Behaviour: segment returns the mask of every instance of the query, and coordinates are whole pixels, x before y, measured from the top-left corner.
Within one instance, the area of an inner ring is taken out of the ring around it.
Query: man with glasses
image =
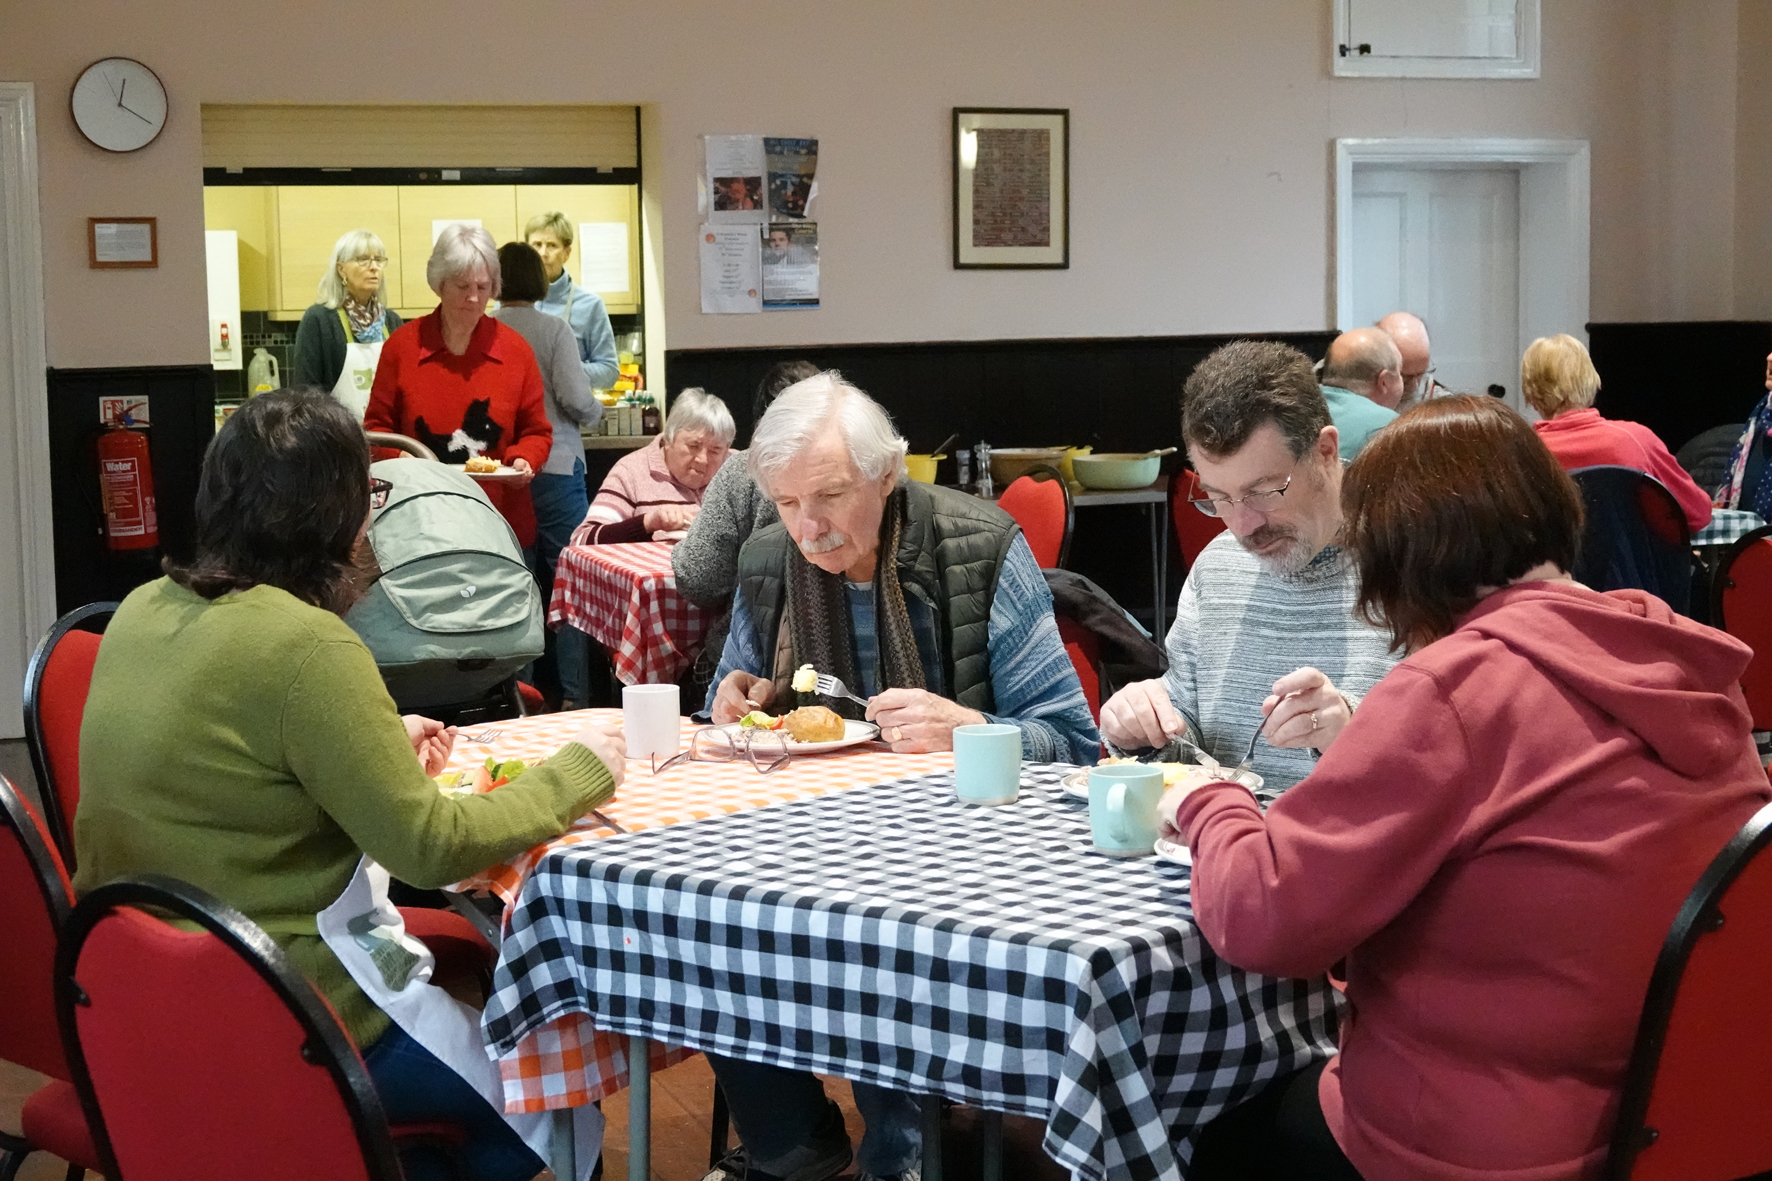
[[[1402,397],[1397,409],[1402,410],[1421,402],[1455,392],[1436,382],[1431,359],[1431,343],[1426,325],[1420,318],[1406,311],[1398,311],[1389,314],[1377,321],[1375,326],[1390,336],[1398,350],[1401,360]]]
[[[1103,705],[1100,729],[1111,747],[1127,754],[1155,747],[1191,763],[1199,760],[1189,743],[1227,765],[1240,764],[1259,727],[1251,768],[1265,780],[1260,795],[1269,800],[1310,773],[1315,756],[1346,723],[1361,698],[1395,663],[1386,634],[1353,616],[1358,589],[1351,563],[1336,544],[1341,528],[1339,434],[1306,356],[1278,342],[1238,341],[1217,350],[1195,369],[1184,390],[1183,435],[1202,490],[1193,508],[1224,520],[1227,530],[1204,549],[1188,573],[1167,642],[1170,666],[1166,677],[1129,684]]]
[[[1319,371],[1322,393],[1338,432],[1341,457],[1351,462],[1371,435],[1393,420],[1403,392],[1400,353],[1388,335],[1376,328],[1360,328],[1341,334],[1331,343]]]

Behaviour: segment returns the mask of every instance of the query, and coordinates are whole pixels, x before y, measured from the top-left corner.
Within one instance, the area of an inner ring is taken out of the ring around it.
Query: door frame
[[[56,617],[48,426],[46,339],[34,89],[31,83],[0,82],[0,342],[0,454],[10,462],[11,493],[15,496],[20,547],[17,565],[18,600],[0,594],[0,674],[6,677],[5,701],[22,691],[25,666],[38,637],[46,633]],[[23,737],[21,710],[0,709],[0,739]]]
[[[1335,323],[1342,331],[1359,325],[1353,324],[1353,174],[1356,166],[1479,168],[1507,167],[1519,170],[1519,338],[1522,343],[1561,331],[1585,341],[1589,313],[1590,153],[1587,140],[1483,138],[1459,139],[1397,138],[1342,138],[1335,140]]]

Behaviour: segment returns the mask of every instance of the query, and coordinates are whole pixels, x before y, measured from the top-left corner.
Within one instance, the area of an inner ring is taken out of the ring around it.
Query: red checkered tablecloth
[[[762,775],[748,762],[685,762],[655,776],[648,760],[629,760],[626,780],[600,812],[630,832],[766,807],[928,772],[953,770],[952,752],[903,756],[871,743],[830,754],[797,757],[778,771]],[[627,1086],[626,1038],[596,1030],[587,1017],[575,1012],[538,1029],[499,1061],[507,1112],[532,1112],[586,1104]],[[575,736],[588,718],[607,723],[620,722],[621,710],[607,709],[539,716],[472,729],[459,739],[448,766],[459,771],[484,762],[489,755],[540,762]],[[528,873],[550,852],[599,840],[614,833],[594,816],[586,816],[567,833],[458,884],[457,889],[492,891],[509,905],[514,902]],[[696,1051],[653,1042],[652,1064],[655,1071],[691,1057]],[[696,727],[685,719],[680,750]],[[470,738],[496,731],[488,743]],[[639,548],[634,546],[601,546],[596,550]]]
[[[616,676],[625,684],[672,683],[693,662],[712,622],[713,613],[688,600],[676,591],[669,543],[652,541],[591,546],[570,546],[561,551],[548,618],[551,626],[567,623],[592,636],[610,652]]]

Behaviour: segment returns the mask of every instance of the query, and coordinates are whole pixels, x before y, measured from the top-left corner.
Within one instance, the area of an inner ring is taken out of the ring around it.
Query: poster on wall
[[[762,306],[764,310],[781,310],[815,308],[819,307],[818,223],[801,221],[790,223],[772,223],[764,229],[761,247],[762,288]]]
[[[747,225],[720,225],[709,222],[701,227],[700,259],[701,273],[701,304],[703,313],[752,313],[762,311],[761,242],[758,228]]]
[[[815,138],[744,135],[708,135],[704,138],[704,171],[699,180],[701,288],[703,313],[740,313],[820,307],[819,229],[816,221],[818,142]]]
[[[954,268],[1068,269],[1068,109],[953,109],[953,264]]]
[[[706,218],[712,224],[759,224],[766,220],[764,180],[766,167],[763,137],[757,136],[710,136],[705,137],[706,178],[712,203]]]
[[[763,140],[767,167],[767,194],[769,218],[771,222],[815,218],[812,208],[817,194],[816,176],[818,156],[818,143],[816,139],[767,137]]]

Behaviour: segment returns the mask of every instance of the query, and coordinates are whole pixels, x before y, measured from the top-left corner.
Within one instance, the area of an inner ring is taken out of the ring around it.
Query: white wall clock
[[[70,93],[70,111],[80,131],[95,145],[113,152],[129,152],[146,146],[160,133],[167,119],[166,89],[151,69],[136,60],[113,56],[93,63],[80,76]]]

